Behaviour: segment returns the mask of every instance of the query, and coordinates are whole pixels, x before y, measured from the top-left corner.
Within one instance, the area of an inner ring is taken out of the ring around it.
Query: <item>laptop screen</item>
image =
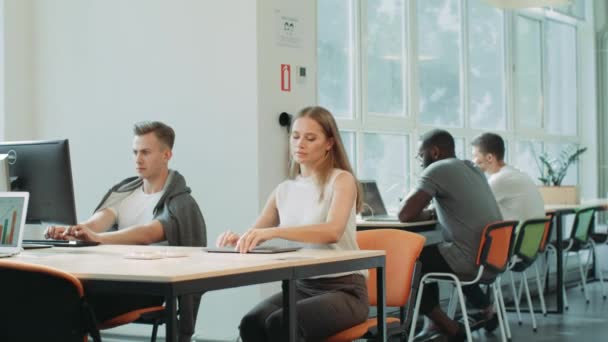
[[[362,186],[364,203],[363,207],[362,216],[383,215],[387,215],[387,212],[381,196],[379,190],[375,181],[360,181]]]
[[[18,246],[20,236],[20,232],[22,228],[23,211],[25,206],[25,201],[27,199],[23,196],[0,196],[0,247],[14,247]]]

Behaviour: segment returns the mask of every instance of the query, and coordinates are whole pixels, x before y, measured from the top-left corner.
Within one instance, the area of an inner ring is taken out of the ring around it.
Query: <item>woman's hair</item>
[[[346,153],[335,121],[332,114],[325,108],[317,106],[303,108],[292,121],[292,127],[297,119],[306,117],[311,119],[318,123],[327,139],[333,140],[332,146],[318,168],[316,181],[321,190],[321,194],[319,200],[323,200],[323,189],[328,181],[332,170],[335,168],[347,171],[354,176],[354,174]],[[300,174],[300,165],[291,156],[290,150],[290,161],[289,178],[293,179]],[[356,204],[356,211],[360,212],[363,200],[361,187],[355,176],[357,189]]]

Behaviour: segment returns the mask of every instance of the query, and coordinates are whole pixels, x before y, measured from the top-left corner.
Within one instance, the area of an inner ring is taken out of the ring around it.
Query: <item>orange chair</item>
[[[47,341],[86,342],[90,333],[95,342],[100,342],[101,338],[98,330],[95,325],[95,319],[92,311],[85,300],[83,287],[79,279],[70,274],[54,268],[9,260],[0,260],[0,282],[2,309],[0,313],[0,320],[2,328],[0,332],[0,341]]]
[[[400,307],[400,319],[388,317],[387,324],[397,327],[397,332],[389,328],[389,335],[401,334],[404,340],[411,315],[411,310],[406,314],[405,306],[415,297],[415,292],[418,281],[419,265],[417,261],[426,240],[422,235],[394,229],[375,229],[356,233],[359,247],[363,250],[386,250],[386,262],[385,266],[386,274],[386,306],[391,307]],[[361,338],[373,338],[377,329],[377,318],[371,318],[364,322],[341,332],[325,340],[325,342],[345,342]],[[375,307],[377,294],[376,279],[376,269],[370,269],[367,281],[369,304]]]
[[[471,332],[468,320],[466,307],[462,287],[467,285],[478,284],[484,284],[489,285],[492,289],[495,300],[496,312],[499,322],[502,340],[507,341],[506,337],[503,317],[505,309],[501,299],[499,284],[496,279],[488,280],[483,280],[482,276],[486,268],[498,274],[503,273],[506,269],[511,256],[511,249],[515,228],[519,222],[515,221],[501,221],[489,224],[483,230],[477,257],[478,272],[473,280],[465,281],[461,280],[456,274],[438,272],[425,274],[420,281],[421,286],[418,292],[414,312],[414,316],[411,323],[409,342],[413,342],[414,336],[424,285],[430,283],[446,283],[454,285],[456,287],[468,341],[472,342]]]
[[[159,325],[164,323],[164,313],[165,307],[161,305],[134,310],[117,316],[98,324],[98,330],[104,330],[109,329],[126,324],[133,323],[152,324],[153,328],[151,338],[151,342],[155,342],[157,335]]]

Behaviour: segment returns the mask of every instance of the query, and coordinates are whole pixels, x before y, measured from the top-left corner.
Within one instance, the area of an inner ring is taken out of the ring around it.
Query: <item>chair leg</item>
[[[501,307],[503,320],[506,332],[507,338],[509,341],[512,338],[511,333],[509,321],[507,314],[504,298],[502,291],[501,283],[501,278],[500,278],[496,281],[498,281],[498,290],[500,305]]]
[[[511,285],[513,293],[513,300],[515,304],[516,311],[518,318],[518,324],[521,325],[522,323],[522,317],[520,311],[518,298],[515,284],[513,272],[508,272],[510,273],[510,277]]]
[[[456,312],[458,301],[457,302],[457,297],[458,295],[456,286],[453,286],[453,290],[451,294],[450,301],[449,300],[447,315],[452,319],[454,319]]]
[[[536,280],[538,289],[538,293],[540,300],[541,306],[541,310],[543,314],[543,316],[547,317],[547,311],[544,297],[543,288],[541,284],[540,276],[537,262],[535,262],[535,266]]]
[[[424,283],[424,280],[420,282],[419,289],[417,294],[416,301],[414,309],[413,314],[411,325],[409,333],[408,342],[413,342],[415,334],[416,325],[418,317],[421,300],[424,289],[425,281]]]
[[[524,291],[524,285],[522,281],[520,281],[517,294],[517,301],[520,305],[521,304],[522,298]]]
[[[596,271],[599,275],[601,290],[604,301],[605,300],[607,299],[607,295],[606,295],[604,282],[603,271],[603,265],[600,258],[598,258],[596,246],[595,241],[591,240],[592,249],[593,253],[593,258],[595,263],[596,269]]]
[[[581,260],[580,251],[577,251],[577,262],[581,278],[582,287],[586,301],[587,304],[590,304],[590,300],[588,295],[586,283],[586,275],[584,272],[583,266],[581,262]],[[590,254],[588,258],[589,260],[590,256]]]
[[[524,285],[525,289],[526,297],[527,297],[528,305],[532,321],[533,329],[534,333],[535,332],[537,331],[537,327],[536,322],[534,310],[532,302],[529,288],[527,278],[525,270],[524,272],[521,272],[522,281]]]
[[[466,305],[463,292],[460,283],[457,283],[458,296],[459,298],[461,310],[463,315],[463,319],[467,336],[467,340],[468,342],[472,342],[472,336],[467,314]]]
[[[550,259],[552,255],[556,255],[556,251],[552,245],[548,245],[546,248],[545,253],[546,257],[545,259],[544,272],[542,280],[542,284],[543,290],[547,285],[549,274],[550,264],[551,264],[549,259]]]
[[[505,322],[503,316],[503,314],[500,302],[500,297],[497,288],[496,282],[491,285],[492,290],[493,290],[495,309],[499,324],[501,335],[502,341],[505,342],[507,341],[505,331]],[[501,278],[497,278],[498,281]]]
[[[155,321],[153,325],[153,328],[151,338],[151,342],[156,342],[157,335],[158,329],[158,325],[159,325],[158,321]]]
[[[565,283],[568,257],[569,257],[569,252],[568,250],[564,250],[564,254],[565,256],[563,261],[563,265],[562,270],[563,268],[562,281],[562,291],[564,306],[564,307],[567,311],[569,308],[567,293]]]

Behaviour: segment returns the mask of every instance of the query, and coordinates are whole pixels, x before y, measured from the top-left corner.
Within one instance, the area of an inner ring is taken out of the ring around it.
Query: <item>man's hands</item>
[[[102,243],[102,238],[100,234],[94,232],[86,226],[82,224],[76,224],[78,225],[63,227],[65,226],[50,226],[46,228],[45,234],[45,238],[54,239],[64,240],[79,239],[77,240],[92,241]]]

